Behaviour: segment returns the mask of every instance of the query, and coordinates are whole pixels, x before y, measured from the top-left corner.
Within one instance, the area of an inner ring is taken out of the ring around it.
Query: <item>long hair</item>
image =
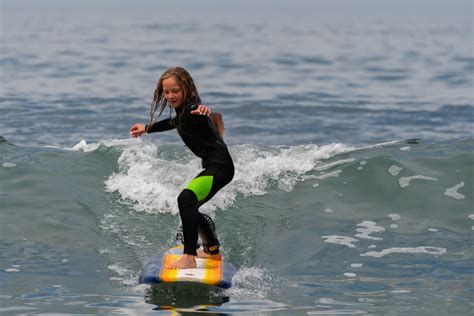
[[[171,67],[164,72],[159,79],[156,87],[153,94],[153,100],[151,104],[150,115],[150,120],[147,126],[147,133],[154,120],[154,114],[159,107],[158,117],[160,117],[167,105],[169,106],[167,101],[164,96],[163,89],[163,80],[170,78],[174,78],[177,83],[183,91],[183,102],[186,102],[192,99],[196,99],[197,103],[201,103],[201,100],[199,96],[198,91],[195,85],[194,81],[188,71],[181,67]],[[171,106],[170,108],[170,116],[171,114]]]

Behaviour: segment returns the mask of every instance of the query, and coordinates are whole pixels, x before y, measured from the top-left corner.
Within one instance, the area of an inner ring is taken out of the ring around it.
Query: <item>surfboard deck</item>
[[[163,255],[152,257],[146,265],[141,275],[139,280],[141,284],[157,285],[163,283],[174,283],[187,286],[191,284],[210,286],[222,288],[229,288],[232,284],[232,278],[237,271],[234,265],[224,260],[217,260],[201,258],[196,258],[197,267],[192,269],[167,269],[166,266],[170,263],[174,262],[179,259],[183,252],[183,246],[179,246],[168,249]]]

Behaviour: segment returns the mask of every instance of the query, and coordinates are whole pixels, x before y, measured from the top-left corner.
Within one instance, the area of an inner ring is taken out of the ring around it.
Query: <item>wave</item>
[[[92,151],[108,147],[121,148],[121,154],[118,160],[118,171],[109,176],[105,183],[107,192],[118,192],[123,200],[134,205],[135,210],[140,211],[177,214],[177,205],[176,198],[180,192],[201,170],[200,161],[181,146],[159,146],[153,143],[140,140],[111,140],[89,145],[83,141],[73,147],[73,150]],[[253,145],[235,145],[230,147],[230,152],[234,160],[236,172],[233,181],[214,198],[202,207],[209,212],[218,209],[225,209],[234,203],[238,197],[258,196],[264,195],[274,188],[288,192],[292,190],[302,175],[316,168],[321,168],[325,161],[337,155],[355,150],[354,148],[341,144],[333,144],[321,146],[310,144],[295,146],[279,146],[265,147]]]
[[[294,191],[298,184],[311,183],[313,188],[321,187],[322,183],[327,182],[337,190],[342,190],[348,182],[352,183],[351,194],[370,195],[382,190],[386,190],[381,197],[373,196],[374,200],[383,205],[389,206],[397,195],[407,193],[412,200],[411,190],[418,194],[433,194],[435,199],[445,199],[470,200],[472,190],[471,173],[472,140],[461,139],[451,143],[425,143],[419,140],[396,141],[356,148],[342,144],[331,144],[320,146],[313,144],[290,146],[263,146],[244,144],[230,146],[230,151],[235,163],[236,171],[234,180],[202,208],[207,211],[224,210],[238,201],[250,196],[262,196],[276,190],[287,192]],[[177,214],[176,197],[182,189],[201,170],[200,161],[181,145],[160,145],[140,140],[108,140],[92,144],[81,142],[71,149],[87,152],[112,148],[119,149],[120,155],[117,160],[117,170],[105,180],[106,192],[117,192],[125,203],[132,204],[135,210],[156,213],[166,213]],[[330,180],[339,177],[337,183]],[[432,192],[436,186],[437,193]]]
[[[234,180],[201,208],[206,212],[213,213],[237,206],[250,197],[267,199],[270,192],[281,192],[302,201],[313,201],[317,196],[319,205],[325,205],[323,210],[332,209],[334,204],[352,210],[353,215],[357,214],[355,204],[348,197],[359,203],[367,202],[371,206],[367,209],[386,208],[399,209],[408,208],[418,215],[426,211],[426,205],[416,202],[417,196],[427,196],[440,204],[432,207],[431,214],[443,216],[443,206],[455,210],[465,210],[472,199],[473,158],[474,139],[463,139],[432,143],[414,139],[405,141],[395,141],[357,148],[343,144],[280,146],[265,146],[242,144],[229,146],[236,170]],[[111,139],[89,144],[84,140],[72,147],[59,149],[54,147],[32,148],[14,146],[1,137],[1,162],[3,169],[14,169],[20,161],[33,161],[34,157],[52,153],[59,159],[73,160],[78,159],[88,162],[92,173],[107,175],[103,181],[106,193],[118,194],[119,202],[141,212],[176,215],[178,211],[176,198],[185,185],[201,171],[200,160],[182,145],[170,144],[158,144],[140,139]],[[80,168],[87,169],[87,164]]]

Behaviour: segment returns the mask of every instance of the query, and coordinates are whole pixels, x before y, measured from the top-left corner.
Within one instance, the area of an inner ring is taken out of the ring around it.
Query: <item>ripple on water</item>
[[[355,229],[358,233],[354,236],[364,239],[377,240],[381,240],[384,238],[371,236],[371,234],[376,233],[380,233],[385,231],[385,228],[381,227],[382,226],[377,226],[376,222],[372,221],[364,221],[356,225],[360,228]]]
[[[416,180],[436,181],[438,181],[438,179],[421,175],[413,175],[415,176],[406,177],[402,177],[399,179],[399,183],[401,188],[404,188],[409,186],[411,181]]]
[[[455,185],[455,186],[448,188],[445,190],[444,195],[445,195],[454,199],[459,200],[465,199],[465,196],[457,191],[459,190],[459,189],[464,187],[464,182],[460,182],[460,183]]]
[[[388,248],[383,250],[379,252],[375,251],[370,251],[359,255],[361,256],[365,256],[379,258],[391,254],[428,254],[437,256],[438,255],[444,255],[447,251],[445,248],[428,246],[420,246],[418,247],[398,247]]]

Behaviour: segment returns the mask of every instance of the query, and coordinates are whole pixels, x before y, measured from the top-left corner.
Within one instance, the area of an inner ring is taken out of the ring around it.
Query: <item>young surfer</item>
[[[202,166],[204,170],[197,175],[178,196],[178,205],[183,228],[184,246],[183,255],[175,262],[170,264],[167,268],[184,269],[196,267],[196,256],[220,260],[219,242],[206,216],[198,211],[199,207],[211,199],[217,192],[231,181],[234,175],[234,165],[226,145],[216,128],[208,116],[209,112],[208,108],[202,105],[197,89],[191,76],[183,67],[173,67],[165,71],[159,79],[155,91],[150,113],[150,121],[148,125],[136,124],[131,127],[130,131],[131,137],[137,137],[144,133],[162,132],[176,128],[180,137],[188,148],[197,156],[202,159]],[[159,108],[158,118],[167,106],[176,111],[176,116],[167,118],[154,123],[154,112]],[[203,251],[197,251],[196,246],[199,234],[203,244]]]

